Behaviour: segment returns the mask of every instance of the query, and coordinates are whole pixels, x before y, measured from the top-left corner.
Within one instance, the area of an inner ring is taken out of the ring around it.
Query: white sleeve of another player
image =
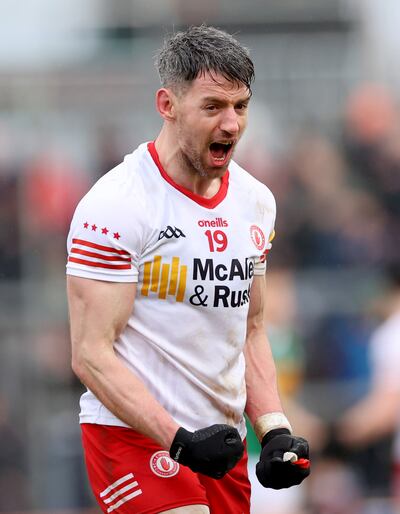
[[[92,279],[120,282],[138,282],[138,264],[143,244],[143,224],[140,219],[141,214],[136,214],[130,202],[113,193],[113,189],[107,191],[103,188],[95,186],[81,201],[74,214],[67,242],[68,255],[67,274]]]
[[[371,338],[370,354],[372,369],[372,376],[373,382],[376,386],[391,390],[400,391],[400,374],[398,369],[400,360],[400,315],[390,318],[378,328]]]

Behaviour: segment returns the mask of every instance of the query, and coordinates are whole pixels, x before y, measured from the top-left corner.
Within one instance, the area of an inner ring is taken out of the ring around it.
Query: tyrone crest
[[[264,250],[263,249],[265,245],[265,237],[263,232],[258,226],[254,225],[253,224],[250,228],[250,232],[251,238],[258,251]]]
[[[162,478],[169,478],[174,476],[178,473],[179,469],[179,464],[171,458],[167,451],[158,451],[152,455],[150,459],[150,467],[154,474]]]

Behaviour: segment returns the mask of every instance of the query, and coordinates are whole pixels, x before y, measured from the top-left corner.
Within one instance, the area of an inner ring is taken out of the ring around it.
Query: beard
[[[225,168],[215,168],[211,167],[205,163],[200,150],[197,150],[191,142],[184,138],[179,137],[179,159],[183,168],[187,170],[190,174],[196,175],[202,178],[210,178],[210,179],[222,176],[226,172],[229,162],[227,164]],[[209,150],[206,145],[204,152],[206,154]]]
[[[183,165],[188,170],[192,173],[204,178],[208,177],[209,175],[204,166],[201,160],[200,154],[192,149],[187,150],[181,148],[180,154],[180,158]]]
[[[194,144],[185,137],[187,130],[186,128],[179,124],[177,132],[179,144],[179,158],[184,169],[186,169],[192,174],[198,175],[203,178],[207,178],[208,174],[206,170],[202,161],[200,152],[196,150]]]

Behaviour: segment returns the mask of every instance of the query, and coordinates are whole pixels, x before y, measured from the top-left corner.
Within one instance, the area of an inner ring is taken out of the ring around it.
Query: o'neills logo
[[[223,219],[223,218],[218,217],[213,220],[199,220],[197,224],[201,227],[227,227],[228,225],[228,221]]]
[[[150,459],[150,467],[153,472],[158,476],[163,478],[167,478],[175,476],[179,470],[179,464],[171,458],[167,451],[159,451],[154,453]]]

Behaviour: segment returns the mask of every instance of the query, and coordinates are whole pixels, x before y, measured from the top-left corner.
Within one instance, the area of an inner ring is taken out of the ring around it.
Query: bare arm
[[[278,392],[275,365],[265,329],[264,320],[265,292],[266,288],[264,276],[255,276],[251,287],[246,344],[245,349],[247,397],[246,413],[262,446],[259,460],[256,466],[256,475],[260,483],[265,487],[276,489],[287,488],[301,483],[310,474],[309,447],[305,439],[291,435],[291,427],[283,412]],[[288,429],[288,433],[281,429]]]
[[[133,308],[136,291],[136,284],[107,282],[68,276],[67,281],[72,347],[72,368],[79,378],[111,412],[134,429],[154,439],[168,450],[179,426],[150,393],[141,380],[132,373],[115,354],[113,344],[125,327]]]
[[[247,332],[245,349],[247,397],[246,412],[253,426],[259,417],[271,412],[282,412],[282,407],[277,388],[276,371],[274,362],[266,332],[264,317],[265,295],[266,288],[265,281],[265,276],[255,276],[252,285],[250,295],[250,301],[247,325]]]
[[[347,411],[339,421],[337,425],[337,436],[340,442],[349,445],[360,446],[367,445],[392,432],[396,428],[400,410],[400,392],[392,389],[381,386],[376,388],[358,403]]]

